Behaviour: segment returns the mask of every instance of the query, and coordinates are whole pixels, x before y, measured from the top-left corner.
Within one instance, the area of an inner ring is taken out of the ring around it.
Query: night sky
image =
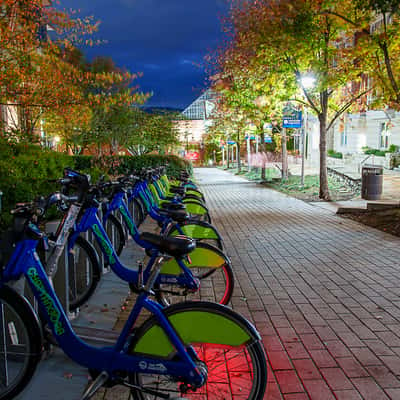
[[[83,49],[89,59],[96,55],[111,56],[118,67],[125,67],[132,72],[142,71],[144,76],[138,80],[141,90],[151,91],[155,94],[145,105],[184,108],[201,94],[205,87],[204,57],[210,49],[216,49],[222,40],[220,17],[227,13],[226,0],[61,0],[61,6],[67,9],[71,8],[81,10],[80,16],[92,15],[101,22],[100,28],[95,37],[109,42],[99,46]]]

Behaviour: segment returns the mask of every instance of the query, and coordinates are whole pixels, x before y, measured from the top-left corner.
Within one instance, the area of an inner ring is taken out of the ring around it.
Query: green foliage
[[[335,150],[331,149],[327,151],[328,156],[334,158],[341,159],[343,158],[343,154],[340,152],[336,152]]]
[[[0,189],[3,193],[2,200],[2,214],[0,214],[0,227],[4,227],[11,219],[9,212],[17,202],[31,201],[40,195],[46,195],[59,189],[58,185],[48,181],[60,178],[64,168],[68,166],[86,173],[90,174],[94,183],[102,175],[117,175],[130,171],[148,167],[153,167],[168,164],[167,170],[168,176],[177,177],[182,169],[192,173],[192,167],[189,162],[173,155],[160,156],[155,154],[136,157],[124,156],[96,158],[89,156],[70,156],[49,150],[44,150],[35,145],[8,143],[0,140]]]
[[[366,146],[362,148],[364,154],[369,155],[373,155],[383,157],[385,157],[386,153],[390,152],[391,151],[387,151],[378,149],[374,149],[370,148],[367,146]]]
[[[395,153],[399,152],[400,146],[392,144],[392,146],[391,144],[388,150],[388,153]]]
[[[39,146],[24,144],[9,144],[4,142],[0,142],[0,189],[3,193],[2,202],[2,213],[0,217],[0,225],[3,225],[10,220],[9,211],[17,202],[23,202],[30,201],[39,195],[45,195],[58,189],[55,184],[48,181],[62,176],[63,167],[70,165],[71,160],[69,156],[48,150],[42,150]]]
[[[126,146],[131,155],[135,156],[149,153],[153,151],[158,151],[160,154],[165,152],[169,146],[176,144],[178,141],[178,131],[174,122],[176,119],[176,115],[172,113],[153,114],[143,111],[138,108],[132,109],[132,129],[129,136],[126,141]]]

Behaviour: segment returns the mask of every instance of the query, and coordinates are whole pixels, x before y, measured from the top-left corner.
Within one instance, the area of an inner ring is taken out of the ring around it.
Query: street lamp
[[[307,74],[308,75],[303,75],[300,79],[300,83],[303,89],[311,89],[316,86],[315,85],[316,79],[313,75]]]
[[[304,107],[304,118],[303,116],[304,125],[302,129],[302,153],[301,176],[301,186],[304,187],[304,176],[305,162],[306,142],[308,127],[308,111],[307,107]],[[303,90],[309,90],[315,87],[316,79],[312,74],[307,74],[300,77],[300,84]]]

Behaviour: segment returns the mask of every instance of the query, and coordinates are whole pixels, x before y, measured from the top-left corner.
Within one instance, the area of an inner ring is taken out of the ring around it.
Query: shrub
[[[343,154],[341,152],[337,152],[331,149],[327,151],[328,156],[334,158],[341,159],[343,158]]]
[[[49,180],[61,178],[64,168],[68,166],[91,175],[92,182],[96,182],[101,174],[114,175],[126,173],[127,171],[138,170],[144,167],[153,167],[168,164],[167,171],[169,176],[177,177],[182,169],[192,172],[192,167],[190,163],[176,156],[168,155],[146,155],[138,157],[123,156],[107,157],[100,159],[89,156],[71,156],[49,150],[43,149],[36,145],[18,144],[13,144],[0,140],[0,189],[3,193],[2,200],[2,212],[0,216],[0,227],[4,227],[11,219],[9,213],[10,209],[14,207],[15,203],[30,201],[40,195],[45,195],[60,189],[56,183],[50,183]]]
[[[3,193],[2,200],[2,213],[0,217],[0,225],[3,225],[10,220],[9,211],[18,202],[23,202],[30,201],[39,195],[45,195],[57,189],[57,185],[48,181],[62,176],[63,168],[69,164],[71,160],[69,156],[48,150],[43,150],[34,145],[12,145],[0,143],[0,189]]]
[[[376,149],[369,148],[368,146],[364,147],[362,149],[366,155],[373,155],[383,157],[385,157],[385,154],[389,151],[387,151]]]
[[[390,153],[395,153],[399,152],[399,146],[397,145],[392,144],[392,146],[391,144],[387,152]]]
[[[161,165],[167,165],[167,174],[172,177],[177,177],[183,169],[192,174],[193,170],[191,163],[184,159],[173,155],[144,154],[146,155],[132,157],[134,156],[104,156],[100,158],[89,156],[74,156],[76,169],[92,174],[96,169],[102,173],[108,175],[120,175],[134,171],[138,171],[144,168],[148,168],[157,167]]]

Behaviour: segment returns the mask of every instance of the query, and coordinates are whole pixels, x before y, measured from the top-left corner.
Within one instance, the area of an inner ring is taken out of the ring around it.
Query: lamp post
[[[307,107],[304,107],[304,112],[302,132],[302,151],[301,174],[301,186],[304,187],[305,161],[306,146],[308,127],[308,111]],[[300,78],[300,83],[303,90],[312,89],[315,85],[316,80],[314,76],[310,75],[305,75]]]

